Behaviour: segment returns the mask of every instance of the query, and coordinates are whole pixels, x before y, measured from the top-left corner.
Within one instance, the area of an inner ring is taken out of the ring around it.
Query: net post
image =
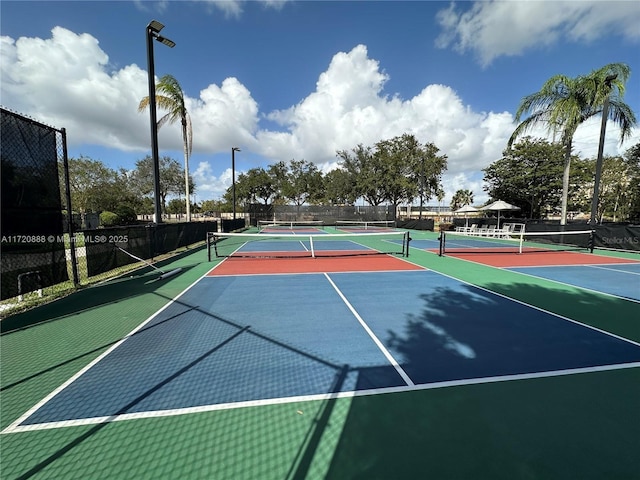
[[[311,254],[312,258],[315,258],[315,254],[313,240],[313,236],[311,235],[310,234],[309,238]]]
[[[518,253],[521,254],[523,253],[524,235],[524,232],[522,231],[521,230],[519,237],[519,246]]]
[[[208,261],[212,260],[211,250],[213,245],[213,250],[215,254],[215,257],[218,258],[219,256],[217,248],[216,234],[213,232],[208,232],[207,235],[207,251]]]
[[[403,257],[404,255],[407,259],[409,257],[410,247],[410,240],[411,242],[410,232],[406,231],[408,232],[405,232],[405,237],[406,241],[404,242],[403,243]],[[405,244],[406,246],[406,254],[405,251]]]
[[[588,245],[589,254],[594,252],[595,244],[595,230],[591,230],[589,234]]]
[[[214,250],[216,258],[219,258],[220,256],[218,251],[217,246],[218,241],[217,241],[215,233],[214,233],[212,237],[213,239]]]
[[[440,233],[440,236],[438,237],[439,241],[439,255],[440,257],[444,256],[445,244],[445,232],[443,229]]]

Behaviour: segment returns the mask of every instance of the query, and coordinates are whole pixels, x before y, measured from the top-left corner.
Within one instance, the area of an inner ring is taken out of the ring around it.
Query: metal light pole
[[[233,214],[233,218],[235,221],[236,217],[236,201],[235,180],[235,152],[237,151],[241,151],[240,148],[236,147],[232,147],[232,180]]]
[[[149,105],[150,117],[151,139],[153,169],[154,183],[154,219],[155,223],[162,223],[160,196],[160,180],[157,125],[154,59],[153,42],[154,39],[166,45],[171,48],[175,46],[174,42],[159,35],[159,33],[165,26],[159,22],[153,19],[146,27],[147,60],[148,64]]]
[[[617,78],[617,74],[611,74],[605,78],[604,83],[607,90],[607,94],[604,100],[603,106],[601,127],[595,174],[593,195],[592,200],[590,220],[590,223],[593,227],[597,222],[597,213],[599,193],[599,188],[603,159],[603,151],[605,138],[606,126],[608,117],[610,90],[611,92],[611,82]]]

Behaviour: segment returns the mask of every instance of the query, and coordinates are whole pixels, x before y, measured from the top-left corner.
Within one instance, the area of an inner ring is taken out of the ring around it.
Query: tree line
[[[137,161],[133,170],[120,169],[114,170],[98,160],[83,156],[79,158],[69,158],[68,163],[71,201],[72,211],[76,213],[94,213],[111,212],[129,220],[135,219],[135,215],[154,214],[153,194],[154,192],[153,163],[151,156],[147,156]],[[161,203],[164,213],[184,213],[185,208],[184,201],[172,197],[185,196],[185,173],[181,165],[175,160],[167,156],[159,158],[160,170],[160,191]],[[59,163],[59,172],[60,186],[63,200],[65,191],[64,182],[65,175],[62,163]],[[195,193],[195,185],[193,178],[189,176],[190,191]]]
[[[443,196],[442,174],[446,171],[447,159],[433,143],[419,143],[414,136],[406,134],[369,147],[358,145],[352,149],[337,151],[338,167],[326,173],[321,172],[316,164],[303,160],[280,161],[265,167],[253,168],[238,175],[235,188],[237,206],[241,210],[251,203],[302,205],[353,205],[361,198],[371,205],[391,204],[395,207],[402,204],[425,205],[431,198],[441,200]],[[535,138],[526,137],[503,151],[503,156],[483,169],[486,193],[493,199],[501,199],[520,207],[521,215],[531,218],[543,218],[560,213],[565,158],[563,144]],[[119,215],[154,214],[152,159],[148,156],[137,161],[133,171],[111,169],[99,161],[85,157],[69,159],[72,205],[75,212],[114,212]],[[640,144],[636,144],[620,156],[605,156],[600,188],[597,218],[618,221],[640,219]],[[568,200],[569,215],[590,211],[596,158],[582,158],[572,154]],[[164,155],[160,160],[160,193],[163,213],[185,214],[185,192],[184,171],[178,161]],[[192,212],[232,212],[233,190],[230,185],[221,199],[204,199],[191,205]],[[474,202],[472,190],[460,189],[454,193],[450,206],[454,210]],[[195,182],[189,176],[190,192],[197,192]]]
[[[236,200],[242,205],[253,203],[271,204],[316,205],[354,205],[361,197],[374,207],[386,203],[395,206],[416,201],[423,204],[435,195],[443,195],[441,177],[447,166],[447,156],[439,153],[439,148],[431,142],[421,144],[413,135],[405,134],[391,139],[381,141],[370,147],[359,144],[351,150],[337,151],[338,167],[323,174],[314,163],[303,160],[280,161],[265,168],[257,167],[239,175],[235,187]],[[223,196],[226,201],[232,201],[233,191],[228,189]]]

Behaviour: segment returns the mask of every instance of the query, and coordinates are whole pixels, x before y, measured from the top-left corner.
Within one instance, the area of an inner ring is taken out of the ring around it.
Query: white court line
[[[324,275],[346,305],[364,329],[398,373],[403,379],[407,385],[414,386],[415,384],[403,369],[370,328],[340,290],[326,272]]]
[[[338,398],[347,398],[394,393],[400,393],[452,387],[553,377],[636,368],[640,368],[640,362],[568,369],[522,374],[518,374],[438,382],[423,384],[372,389],[287,397],[199,406],[176,409],[153,411],[80,419],[10,427],[4,430],[0,434],[8,434],[77,426],[94,425],[122,421],[149,418],[157,418],[200,413],[251,407],[313,401],[323,401]]]
[[[612,268],[612,266],[607,267],[600,265],[585,265],[588,267],[605,270],[612,271],[618,273],[628,274],[633,275],[640,275],[640,271],[638,272],[616,269],[617,268]],[[619,264],[609,264],[612,265],[617,265],[615,266],[624,265],[640,265],[640,264],[634,263],[621,263]]]

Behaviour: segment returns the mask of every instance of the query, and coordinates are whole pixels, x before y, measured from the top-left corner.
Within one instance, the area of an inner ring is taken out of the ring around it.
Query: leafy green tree
[[[418,193],[418,185],[425,182],[414,181],[414,166],[418,165],[417,160],[420,144],[413,135],[404,134],[391,139],[378,142],[375,149],[374,156],[378,157],[377,163],[382,166],[380,170],[385,200],[389,201],[393,206],[395,211],[400,203],[404,201],[410,202]]]
[[[597,220],[599,224],[605,215],[615,221],[620,218],[620,215],[626,216],[629,202],[629,189],[632,176],[628,170],[629,166],[625,164],[621,157],[616,157],[607,156],[603,157],[602,172],[599,188],[597,215]]]
[[[638,203],[638,194],[640,182],[640,159],[628,154],[633,150],[629,150],[624,157],[616,156],[604,156],[603,160],[596,216],[598,224],[605,219],[615,221],[633,219],[634,205]],[[585,160],[588,172],[592,174],[589,182],[585,182],[587,194],[583,206],[585,211],[589,211],[593,192],[593,173],[595,169],[596,159]]]
[[[155,207],[152,197],[141,197],[139,200],[139,204],[137,212],[144,215],[150,215],[154,214]]]
[[[273,185],[275,192],[273,199],[273,204],[282,204],[287,203],[283,193],[289,180],[288,177],[289,168],[286,162],[280,161],[269,166],[267,172]]]
[[[186,108],[183,91],[178,81],[172,75],[165,75],[161,77],[156,85],[156,101],[157,107],[168,112],[158,120],[158,129],[167,122],[171,124],[178,120],[180,121],[182,129],[183,146],[184,156],[184,186],[187,222],[191,221],[190,198],[192,182],[189,172],[189,160],[192,150],[192,126],[190,116]],[[139,104],[138,111],[142,112],[148,108],[150,100],[148,96],[142,99]]]
[[[631,178],[628,194],[629,194],[629,207],[628,220],[640,223],[640,142],[627,150],[624,155],[624,162],[628,165]]]
[[[417,145],[416,149],[411,150],[411,179],[417,190],[417,196],[419,199],[419,218],[422,219],[422,212],[424,204],[431,198],[443,191],[441,183],[442,174],[447,168],[447,155],[438,155],[439,149],[435,144],[430,142],[423,145]]]
[[[108,211],[115,212],[122,206],[126,206],[136,211],[140,210],[142,197],[132,187],[129,180],[128,173],[123,169],[116,171],[110,168],[100,161],[84,157],[68,159],[71,200],[71,206],[72,210],[80,213]],[[64,174],[62,162],[59,166],[62,197],[65,202],[64,189]]]
[[[446,155],[438,155],[439,150],[433,143],[421,144],[412,134],[405,134],[386,140],[380,141],[372,148],[359,145],[350,152],[343,150],[336,153],[341,160],[340,165],[354,181],[355,198],[364,197],[369,204],[377,206],[387,200],[395,207],[403,201],[411,202],[414,198],[419,197],[421,206],[441,189],[440,181],[442,173],[446,168],[447,160]]]
[[[531,218],[540,218],[544,207],[556,208],[560,203],[562,192],[562,180],[565,160],[563,146],[557,143],[550,143],[544,140],[527,137],[520,142],[504,150],[502,158],[494,162],[484,170],[485,189],[491,198],[501,199],[520,207],[523,212],[528,212]],[[579,185],[573,184],[572,191],[578,190]],[[577,175],[576,180],[583,177]],[[574,162],[578,160],[576,156]]]
[[[562,75],[555,75],[545,82],[540,90],[523,98],[516,113],[516,121],[520,122],[507,143],[511,147],[515,140],[538,125],[546,125],[549,131],[559,131],[561,135],[561,142],[564,148],[564,161],[561,207],[561,225],[566,223],[569,190],[572,145],[574,135],[578,127],[587,120],[602,113],[605,99],[610,97],[610,108],[607,116],[620,128],[620,142],[629,137],[636,122],[635,115],[629,106],[623,102],[626,82],[630,75],[630,68],[622,63],[611,63],[589,74],[572,78]],[[615,80],[606,81],[616,74]],[[522,117],[527,114],[529,116],[521,122]]]
[[[239,174],[235,181],[236,197],[236,202],[245,206],[250,203],[255,203],[259,200],[266,205],[276,196],[278,192],[274,179],[267,171],[260,167],[258,167]],[[224,194],[223,197],[227,203],[232,204],[233,200],[233,186],[230,186]]]
[[[185,205],[184,201],[178,198],[174,198],[168,201],[166,212],[169,214],[185,214]]]
[[[355,188],[355,181],[345,169],[341,168],[337,168],[324,175],[324,181],[325,189],[324,202],[330,205],[354,205],[358,197]]]
[[[247,179],[247,175],[243,173],[239,173],[236,177],[235,182],[235,196],[236,206],[244,204],[251,201],[251,194]],[[223,195],[226,204],[230,205],[230,210],[233,211],[234,191],[234,185],[232,184],[227,189]]]
[[[224,203],[219,200],[204,200],[201,204],[201,210],[206,213],[211,213],[216,214],[224,210]]]
[[[185,195],[184,171],[178,162],[170,157],[166,156],[159,159],[160,175],[160,202],[164,211],[166,207],[167,196],[172,194],[177,195]],[[130,180],[132,184],[141,195],[154,195],[153,161],[150,155],[146,157],[137,161],[135,170],[132,172]],[[191,185],[190,190],[192,193],[196,190],[190,178]]]
[[[83,212],[99,212],[106,209],[101,203],[104,196],[107,191],[112,188],[116,180],[117,173],[100,161],[83,156],[79,158],[69,158],[68,160],[70,189],[71,193],[71,207],[74,211]],[[60,177],[61,181],[64,181],[64,173]]]
[[[303,160],[298,160],[292,159],[289,163],[288,167],[289,169],[282,190],[282,196],[291,201],[298,207],[306,203],[314,204],[319,202],[323,196],[323,181],[322,174],[314,163]]]
[[[363,197],[370,205],[377,206],[383,203],[386,199],[386,194],[383,173],[385,168],[379,155],[376,155],[372,148],[360,144],[350,151],[342,150],[337,152],[337,156],[341,159],[340,165],[348,174],[351,178],[355,179],[355,183],[354,187],[357,197]]]
[[[277,195],[278,191],[276,180],[264,169],[260,167],[248,170],[244,180],[247,183],[249,196],[248,199],[253,203],[260,199],[264,205],[268,205],[270,201]]]
[[[278,194],[277,187],[274,181],[267,171],[260,167],[260,168],[251,169],[248,173],[249,174],[251,189],[253,194],[256,199],[260,199],[264,205],[268,205],[271,200]]]

